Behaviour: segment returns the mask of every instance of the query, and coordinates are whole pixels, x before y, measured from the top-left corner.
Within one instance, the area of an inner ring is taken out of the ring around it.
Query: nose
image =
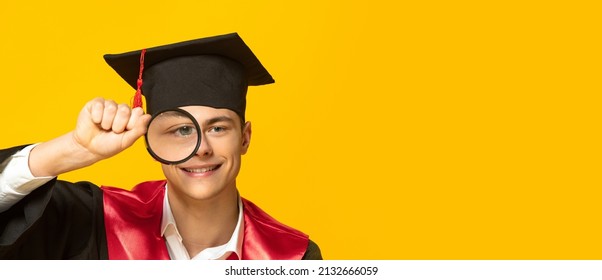
[[[204,134],[202,138],[201,136],[201,142],[198,150],[197,151],[196,155],[202,157],[206,157],[212,155],[212,149],[211,145],[208,140],[207,142],[207,137],[204,137]]]

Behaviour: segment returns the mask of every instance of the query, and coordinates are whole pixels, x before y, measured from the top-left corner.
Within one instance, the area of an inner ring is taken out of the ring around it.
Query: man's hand
[[[148,122],[151,116],[144,114],[141,108],[136,108],[132,110],[125,104],[117,104],[111,100],[105,100],[101,98],[96,98],[86,104],[80,113],[75,131],[73,133],[73,138],[74,142],[87,152],[101,160],[115,155],[129,147],[140,137],[145,134]]]
[[[90,165],[96,162],[113,156],[130,147],[137,139],[145,134],[151,116],[143,113],[142,108],[136,108],[132,110],[125,104],[117,104],[113,101],[97,98],[87,103],[81,111],[78,118],[75,130],[67,134],[47,142],[42,143],[34,148],[31,152],[29,162],[30,169],[34,176],[54,176]]]

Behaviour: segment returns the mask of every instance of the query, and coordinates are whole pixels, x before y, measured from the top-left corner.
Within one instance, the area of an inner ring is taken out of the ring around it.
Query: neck
[[[217,198],[208,200],[188,202],[184,199],[179,198],[174,192],[168,192],[170,205],[178,230],[182,237],[182,241],[188,252],[189,256],[193,257],[206,248],[222,245],[228,242],[237,224],[239,211],[238,206],[238,195],[234,187],[233,191],[227,192]]]

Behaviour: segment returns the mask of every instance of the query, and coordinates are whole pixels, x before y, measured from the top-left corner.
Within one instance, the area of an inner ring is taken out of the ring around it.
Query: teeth
[[[202,168],[192,169],[188,168],[184,168],[187,172],[196,173],[203,173],[214,170],[218,166],[212,166],[214,167]]]

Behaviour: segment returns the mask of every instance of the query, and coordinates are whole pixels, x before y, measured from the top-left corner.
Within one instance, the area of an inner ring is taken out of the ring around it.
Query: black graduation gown
[[[108,259],[107,243],[104,224],[103,201],[103,192],[99,187],[89,182],[80,182],[74,183],[62,181],[55,178],[32,192],[5,212],[0,213],[0,259]],[[308,248],[302,259],[322,259],[320,250],[316,244],[310,240]],[[25,146],[21,146],[0,151],[0,163],[4,163],[12,155]],[[0,164],[0,169],[4,169],[4,164]]]

